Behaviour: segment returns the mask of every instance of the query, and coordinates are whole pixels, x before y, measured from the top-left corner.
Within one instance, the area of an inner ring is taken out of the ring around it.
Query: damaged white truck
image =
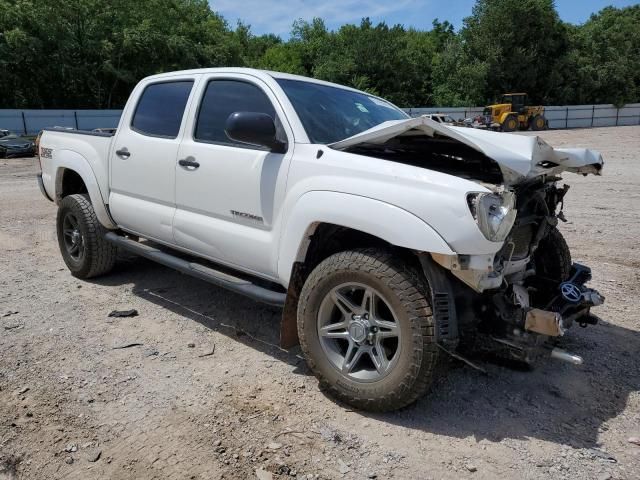
[[[548,355],[577,363],[582,359],[558,348],[558,340],[572,324],[596,324],[591,308],[604,302],[602,295],[584,285],[591,277],[588,267],[572,263],[569,249],[557,227],[568,186],[559,186],[561,173],[600,174],[604,163],[599,153],[583,149],[554,149],[538,138],[446,126],[425,118],[412,118],[385,100],[353,89],[303,77],[249,69],[204,69],[156,75],[142,80],[133,91],[114,134],[52,129],[43,133],[38,150],[42,171],[38,178],[43,194],[58,205],[57,232],[62,257],[73,275],[83,279],[109,272],[120,247],[259,301],[282,307],[281,344],[287,348],[299,342],[309,365],[324,388],[343,401],[360,408],[379,411],[400,408],[412,402],[426,390],[440,366],[439,355],[463,356],[471,349],[494,352],[527,363]]]

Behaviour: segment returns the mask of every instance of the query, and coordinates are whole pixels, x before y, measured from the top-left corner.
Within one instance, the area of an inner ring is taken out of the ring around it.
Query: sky
[[[469,15],[476,0],[284,0],[209,0],[211,8],[223,15],[233,28],[238,20],[250,25],[253,34],[274,33],[286,39],[289,35],[293,21],[299,18],[310,20],[315,17],[322,17],[330,29],[336,29],[346,23],[359,23],[362,17],[370,17],[374,23],[383,21],[391,25],[398,23],[420,29],[430,29],[433,20],[437,18],[442,21],[449,20],[457,29],[461,27],[463,18]],[[577,24],[585,22],[590,15],[609,5],[621,7],[640,3],[636,0],[556,0],[556,6],[560,16],[564,21]]]

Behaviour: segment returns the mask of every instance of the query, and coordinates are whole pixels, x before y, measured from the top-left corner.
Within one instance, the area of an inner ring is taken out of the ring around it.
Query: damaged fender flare
[[[420,253],[418,256],[431,291],[432,313],[435,321],[436,329],[435,337],[437,342],[450,348],[456,348],[458,341],[458,320],[456,310],[454,291],[452,283],[445,269],[437,264],[431,257],[429,253]]]

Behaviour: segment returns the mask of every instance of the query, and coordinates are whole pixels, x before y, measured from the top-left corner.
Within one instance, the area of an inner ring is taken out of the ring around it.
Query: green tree
[[[573,90],[572,101],[576,103],[613,103],[617,105],[638,101],[640,97],[640,5],[620,9],[608,7],[593,16],[582,26],[571,29],[572,46],[571,57],[574,77],[572,82]]]

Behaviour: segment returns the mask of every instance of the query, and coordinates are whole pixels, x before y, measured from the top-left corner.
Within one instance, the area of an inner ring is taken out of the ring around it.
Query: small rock
[[[589,453],[596,457],[612,463],[617,463],[617,461],[615,457],[604,451],[598,449],[592,448],[587,450]]]
[[[96,450],[94,451],[89,453],[87,460],[92,463],[98,461],[101,456],[102,452],[101,450]]]
[[[272,480],[273,478],[273,474],[261,468],[259,468],[255,470],[256,477],[260,480]]]
[[[188,343],[187,346],[189,348],[195,348],[195,343]]]
[[[344,475],[345,474],[351,471],[350,467],[343,461],[344,460],[338,459],[337,464],[338,462],[338,469],[340,473]]]
[[[466,464],[465,467],[469,472],[473,472],[472,473],[477,471],[477,467],[475,465],[471,464]]]
[[[213,446],[217,446],[216,447],[221,445],[221,440],[217,439],[219,440],[215,440],[213,443]]]
[[[18,392],[18,394],[22,395],[23,394],[29,391],[31,389],[28,387],[25,387],[21,388]]]
[[[68,444],[65,448],[65,452],[71,453],[72,452],[76,452],[78,449],[77,444]]]
[[[633,437],[628,438],[628,442],[634,444],[638,446],[640,446],[640,437],[636,436],[631,436]]]
[[[277,450],[281,448],[282,446],[282,444],[274,442],[272,442],[267,445],[267,449],[272,450]]]
[[[73,457],[69,456],[65,458],[65,463],[66,463],[70,465],[74,463]]]
[[[598,476],[598,480],[611,480],[612,478],[611,474],[607,473],[603,473]]]
[[[19,312],[14,310],[10,310],[8,311],[1,316],[4,317],[8,317],[12,315],[18,314]]]
[[[370,479],[377,479],[377,474],[375,473],[371,473],[369,474],[368,474],[367,478]]]

